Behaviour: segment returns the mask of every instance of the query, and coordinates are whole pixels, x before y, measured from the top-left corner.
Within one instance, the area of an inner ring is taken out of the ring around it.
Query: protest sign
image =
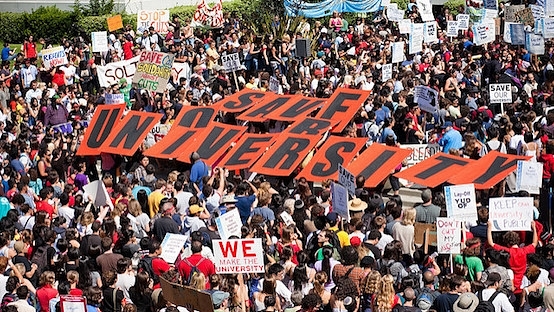
[[[522,10],[520,10],[515,12],[516,20],[516,22],[519,22],[532,27],[534,26],[534,18],[533,13],[531,8],[526,8]]]
[[[108,205],[113,209],[113,204],[108,193],[104,183],[100,180],[96,180],[89,183],[87,185],[83,186],[83,190],[86,194],[91,196],[94,200],[94,204],[96,207],[100,207]]]
[[[202,312],[213,312],[214,309],[210,293],[198,290],[192,287],[185,286],[176,283],[172,283],[160,276],[160,284],[163,294],[163,299],[182,308],[187,311]]]
[[[118,14],[112,17],[108,17],[107,20],[108,27],[108,31],[112,32],[117,30],[123,28],[122,16]]]
[[[484,0],[483,3],[483,5],[484,9],[491,10],[496,10],[498,9],[497,0]]]
[[[241,61],[240,61],[238,53],[234,53],[230,54],[225,54],[221,56],[221,59],[226,72],[228,73],[236,71],[240,69],[241,65]]]
[[[504,29],[503,40],[507,43],[512,43],[511,34],[511,25],[515,24],[517,23],[505,22],[504,25]]]
[[[525,48],[532,54],[541,55],[545,53],[545,41],[542,35],[537,35],[533,33],[526,33],[526,37]]]
[[[541,21],[542,28],[541,26],[542,33],[544,37],[550,39],[550,38],[554,38],[554,18],[543,18]]]
[[[535,20],[534,31],[535,34],[543,34],[543,18],[537,20]],[[543,36],[544,38],[544,35]]]
[[[496,25],[494,20],[489,19],[481,21],[483,22],[473,25],[474,41],[475,45],[482,45],[486,44],[495,40]]]
[[[411,29],[411,19],[402,19],[402,20],[398,22],[398,25],[400,34],[409,34]]]
[[[422,19],[424,22],[433,21],[435,20],[432,9],[432,5],[430,0],[417,0],[416,2],[418,10]]]
[[[394,42],[392,46],[392,63],[398,63],[403,62],[404,58],[404,51],[405,43],[402,41],[398,42]]]
[[[219,240],[212,240],[215,263],[216,273],[221,274],[252,273],[264,273],[264,251],[262,245],[262,240],[259,238],[255,238],[251,239],[241,239]]]
[[[422,46],[424,39],[424,24],[422,23],[412,23],[411,26],[411,32],[409,38],[409,54],[414,54],[422,51]]]
[[[105,97],[105,104],[121,104],[125,103],[124,96],[124,94],[118,93],[120,94],[106,93],[104,97]]]
[[[156,143],[162,140],[167,134],[171,128],[171,124],[167,123],[161,124],[163,123],[157,123],[147,135],[144,144],[146,148],[150,148],[151,147]]]
[[[426,22],[424,28],[424,42],[427,43],[432,43],[438,41],[437,36],[437,25],[435,21],[431,21],[433,22]]]
[[[269,86],[269,90],[275,93],[279,93],[280,88],[280,84],[279,81],[276,77],[272,76],[270,77]]]
[[[520,23],[510,23],[509,25],[505,25],[505,27],[510,29],[510,43],[514,45],[524,45],[525,43],[525,36],[524,25]]]
[[[470,18],[469,14],[458,14],[456,18],[456,19],[458,22],[458,29],[461,30],[467,30],[469,27],[469,22]]]
[[[404,18],[405,12],[404,10],[392,8],[393,7],[388,7],[387,10],[387,16],[390,21],[397,22],[401,21]]]
[[[332,183],[331,186],[332,201],[333,211],[340,215],[344,219],[348,220],[349,216],[348,207],[348,193],[347,189],[343,186],[337,183]]]
[[[406,167],[410,167],[419,163],[424,160],[429,158],[437,153],[441,152],[442,147],[437,144],[404,144],[399,147],[409,149],[413,152],[405,159],[406,163]]]
[[[42,49],[42,63],[47,71],[55,67],[67,64],[68,62],[63,46],[58,46],[58,47],[47,49]]]
[[[459,22],[457,21],[447,21],[447,28],[446,35],[449,37],[456,37],[458,34],[458,28]]]
[[[519,21],[516,17],[516,12],[520,11],[525,9],[525,5],[508,5],[510,6],[505,6],[505,10],[504,8],[505,14],[505,21],[508,22],[519,22]]]
[[[171,54],[153,51],[142,51],[140,57],[133,80],[133,84],[142,89],[146,89],[153,92],[163,93],[171,75],[171,71],[175,56]]]
[[[184,246],[188,239],[185,235],[169,233],[166,234],[161,244],[162,250],[160,257],[168,263],[174,263],[184,247]]]
[[[535,20],[540,19],[545,17],[545,10],[543,6],[530,4],[529,7],[531,8],[533,16]]]
[[[60,299],[60,306],[61,312],[86,312],[87,310],[86,298],[82,296],[77,296],[61,295],[59,299]]]
[[[221,0],[216,1],[214,5],[210,7],[207,0],[201,0],[198,4],[193,16],[191,23],[191,27],[198,28],[204,27],[209,28],[223,28],[225,20],[223,14],[223,6]]]
[[[444,187],[446,205],[447,209],[447,214],[449,218],[454,218],[457,220],[462,221],[475,222],[477,219],[477,210],[474,184],[465,184],[463,185],[453,185]]]
[[[137,65],[140,59],[140,56],[137,56],[131,59],[117,62],[109,63],[104,66],[97,66],[97,72],[100,86],[106,88],[118,83],[121,78],[125,78],[128,83],[132,81],[136,71]]]
[[[170,10],[139,10],[137,13],[137,30],[140,32],[148,31],[149,27],[153,27],[155,31],[165,35],[169,31],[169,26]]]
[[[186,63],[174,62],[172,68],[172,74],[175,79],[176,75],[176,79],[173,81],[179,81],[180,78],[186,78],[189,82],[192,73],[191,72],[191,68],[189,64],[190,63]]]
[[[414,101],[418,103],[419,107],[423,110],[427,112],[433,113],[437,111],[439,107],[439,93],[435,90],[429,87],[420,85],[414,88]]]
[[[544,0],[545,14],[545,16],[551,17],[554,16],[554,0]]]
[[[356,188],[354,175],[345,168],[341,165],[343,164],[338,164],[338,182],[347,189],[348,192],[351,196],[355,196],[355,188]]]
[[[531,228],[531,222],[533,219],[533,197],[503,197],[499,198],[489,198],[489,218],[493,223],[493,231],[529,231]]]
[[[542,185],[543,169],[543,164],[539,162],[522,161],[518,161],[516,175],[516,191],[526,191],[532,194],[540,194],[540,189]]]
[[[498,17],[498,12],[497,10],[483,9],[482,20],[487,19],[496,19],[494,18]]]
[[[512,91],[511,84],[509,83],[503,83],[501,84],[490,84],[489,87],[489,92],[490,102],[493,103],[511,103],[512,101]]]
[[[461,230],[460,221],[454,218],[437,218],[437,252],[440,254],[456,254],[460,253],[461,247]]]
[[[216,219],[217,228],[220,234],[221,238],[225,240],[233,236],[241,237],[241,231],[242,223],[238,209],[235,208],[225,213]]]
[[[393,68],[392,64],[385,64],[381,66],[382,74],[382,81],[386,81],[390,79],[392,79],[392,71],[393,73],[392,66]]]
[[[99,31],[101,32],[92,32],[91,34],[92,48],[92,52],[105,52],[109,50],[108,45],[108,37],[107,32],[103,31]]]
[[[287,227],[288,226],[293,225],[295,223],[292,217],[287,211],[283,211],[280,215],[281,218]]]

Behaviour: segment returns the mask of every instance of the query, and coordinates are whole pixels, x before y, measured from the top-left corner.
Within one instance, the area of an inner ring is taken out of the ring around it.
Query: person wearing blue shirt
[[[190,160],[192,164],[190,175],[190,181],[195,184],[197,188],[197,192],[203,189],[203,183],[202,178],[209,175],[209,167],[200,159],[200,155],[196,152],[193,152],[190,157]]]
[[[452,149],[458,150],[462,148],[462,136],[457,130],[453,129],[452,122],[447,120],[442,127],[446,131],[442,137],[439,141],[439,145],[443,147],[443,152],[448,153]]]
[[[2,61],[12,61],[17,56],[10,48],[9,43],[4,43],[4,47],[2,50]]]

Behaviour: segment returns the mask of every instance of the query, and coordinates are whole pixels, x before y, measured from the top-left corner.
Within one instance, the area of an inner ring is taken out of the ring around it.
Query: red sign
[[[94,155],[100,155],[101,149],[102,146],[112,131],[115,125],[120,119],[125,109],[125,104],[120,104],[118,105],[99,105],[96,110],[90,123],[84,134],[84,138],[76,154],[79,156]]]
[[[146,112],[130,111],[113,129],[103,145],[102,146],[102,152],[128,156],[132,156],[141,144],[148,133],[162,118],[162,114]]]
[[[245,169],[250,168],[271,144],[271,143],[274,138],[274,134],[260,134],[246,133],[239,139],[235,145],[222,159],[219,164],[219,166],[230,170]]]
[[[433,188],[438,186],[447,181],[451,177],[461,172],[463,168],[476,161],[444,153],[438,153],[425,160],[394,175],[395,176],[418,184]]]
[[[341,132],[348,125],[355,114],[363,105],[371,92],[355,89],[338,88],[333,94],[316,116],[316,118],[331,120],[339,123],[333,130],[333,132]]]

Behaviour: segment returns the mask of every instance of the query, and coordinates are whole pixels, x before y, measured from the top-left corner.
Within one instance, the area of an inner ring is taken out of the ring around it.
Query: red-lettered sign
[[[262,245],[262,240],[258,238],[246,239],[216,240],[213,241],[213,248],[215,261],[216,273],[221,274],[248,273],[261,273],[265,272],[264,265],[264,253]]]

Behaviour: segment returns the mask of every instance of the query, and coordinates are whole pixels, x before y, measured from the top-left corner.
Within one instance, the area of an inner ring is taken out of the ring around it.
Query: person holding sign
[[[466,247],[463,251],[461,255],[457,255],[454,260],[455,266],[455,273],[466,277],[467,280],[472,281],[481,281],[482,273],[484,269],[483,263],[479,257],[481,253],[481,242],[479,238],[472,238],[466,241]]]

